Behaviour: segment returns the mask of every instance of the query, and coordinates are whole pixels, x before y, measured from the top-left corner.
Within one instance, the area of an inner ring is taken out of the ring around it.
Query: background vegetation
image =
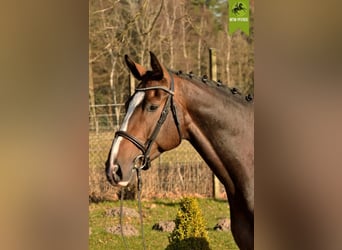
[[[216,48],[218,56],[217,60],[218,78],[225,84],[239,88],[244,93],[253,93],[254,77],[254,27],[253,23],[254,1],[251,1],[251,30],[249,38],[244,33],[236,32],[232,36],[228,35],[228,1],[218,0],[119,0],[89,0],[89,96],[90,104],[113,104],[123,103],[129,94],[129,75],[123,59],[125,54],[130,55],[137,63],[149,66],[149,56],[148,51],[153,51],[164,65],[169,68],[186,72],[192,71],[198,75],[208,74],[208,48]],[[118,121],[121,107],[119,106],[106,111],[117,115]]]
[[[152,226],[159,221],[173,220],[176,218],[177,212],[180,206],[180,199],[156,199],[142,202],[142,208],[144,216],[144,232],[146,243],[146,249],[157,250],[165,250],[169,244],[168,237],[171,233],[152,230]],[[110,227],[119,224],[119,217],[114,217],[106,216],[106,211],[115,207],[119,207],[119,201],[113,202],[104,202],[96,204],[92,203],[89,207],[89,226],[91,233],[89,237],[89,249],[96,249],[100,250],[107,249],[126,249],[120,234],[116,235],[106,232],[106,227]],[[213,249],[229,249],[231,250],[238,249],[233,239],[231,232],[218,231],[212,230],[218,220],[225,217],[229,219],[229,211],[227,201],[220,201],[212,199],[198,199],[199,207],[204,211],[203,215],[207,225],[208,234],[210,239],[210,247]],[[143,249],[142,244],[142,239],[139,232],[139,236],[125,237],[130,249]],[[123,220],[125,224],[131,224],[140,232],[140,219],[125,216]],[[124,201],[124,207],[134,208],[138,212],[138,205],[136,201]]]
[[[203,250],[210,250],[208,233],[206,229],[206,223],[203,216],[202,212],[196,199],[187,197],[184,197],[180,202],[180,207],[178,210],[177,215],[175,221],[175,228],[169,236],[170,243],[166,249],[169,250],[186,250],[190,249]]]

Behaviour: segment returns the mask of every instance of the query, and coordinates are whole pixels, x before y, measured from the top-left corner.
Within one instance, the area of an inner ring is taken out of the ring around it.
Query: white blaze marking
[[[137,106],[143,101],[145,94],[145,92],[137,92],[134,96],[132,100],[130,101],[127,113],[122,124],[120,128],[121,131],[127,131],[128,124],[129,120]],[[117,156],[119,149],[120,144],[123,138],[120,136],[116,138],[115,139],[113,142],[110,159],[110,163],[113,164],[114,162],[114,160]]]

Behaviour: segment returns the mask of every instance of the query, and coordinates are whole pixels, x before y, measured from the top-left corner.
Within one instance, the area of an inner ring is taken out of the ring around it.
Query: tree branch
[[[160,15],[163,5],[164,0],[162,0],[161,3],[160,7],[155,17],[154,18],[154,19],[151,24],[150,28],[145,32],[141,35],[146,35],[151,32],[157,20]]]

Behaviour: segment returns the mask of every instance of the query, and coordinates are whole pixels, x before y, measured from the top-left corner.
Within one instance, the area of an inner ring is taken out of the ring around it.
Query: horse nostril
[[[115,182],[118,182],[122,180],[122,173],[121,169],[119,165],[116,164],[112,166],[112,175],[114,179]]]

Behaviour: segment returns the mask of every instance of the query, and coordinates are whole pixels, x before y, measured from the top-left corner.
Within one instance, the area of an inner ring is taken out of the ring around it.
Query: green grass
[[[146,249],[157,250],[165,249],[168,244],[168,237],[169,233],[152,230],[152,226],[159,221],[170,220],[174,220],[179,206],[179,200],[170,200],[165,199],[161,200],[142,201],[142,207],[144,218],[144,231],[146,243]],[[113,202],[105,202],[97,204],[89,204],[89,225],[92,233],[89,237],[89,249],[119,249],[125,249],[124,244],[120,235],[114,235],[106,232],[105,228],[119,224],[119,218],[105,216],[105,210],[120,206],[120,201]],[[230,232],[215,231],[212,229],[220,218],[229,217],[228,201],[221,201],[210,199],[198,199],[199,204],[204,216],[207,225],[211,249],[238,249]],[[130,249],[143,249],[142,244],[142,240],[140,236],[134,237],[125,237]],[[140,232],[140,218],[130,218],[126,217],[123,222],[134,226]],[[124,201],[124,207],[129,207],[138,210],[138,201]]]

